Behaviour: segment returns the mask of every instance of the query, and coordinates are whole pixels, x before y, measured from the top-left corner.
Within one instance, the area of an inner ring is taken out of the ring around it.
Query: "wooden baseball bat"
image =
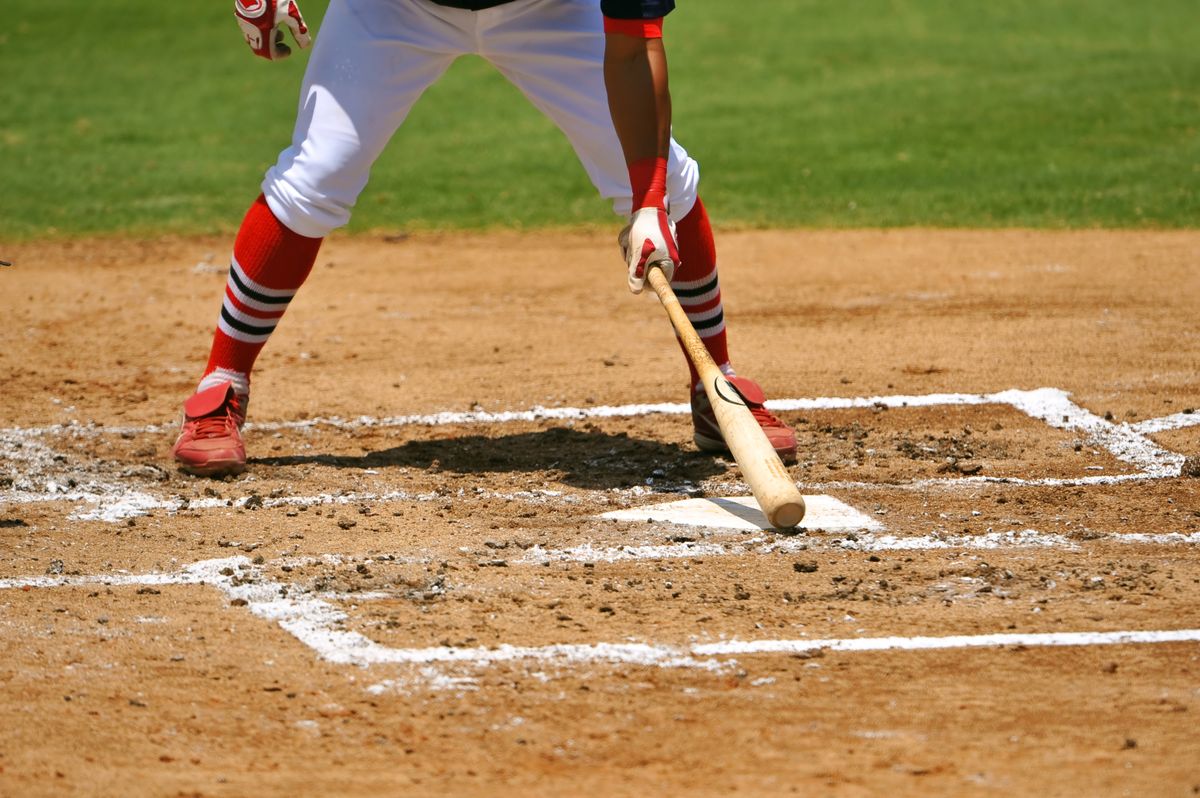
[[[655,265],[648,269],[646,280],[656,292],[699,375],[725,441],[766,518],[775,528],[788,529],[798,525],[806,512],[803,498],[765,434],[745,403],[714,361],[681,306],[662,270]]]

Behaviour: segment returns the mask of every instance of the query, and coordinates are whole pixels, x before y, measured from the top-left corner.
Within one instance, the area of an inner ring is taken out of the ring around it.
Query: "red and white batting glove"
[[[290,56],[291,50],[284,42],[283,26],[289,28],[299,47],[305,49],[311,44],[311,36],[295,0],[235,0],[235,15],[247,43],[256,55],[273,61]]]
[[[672,279],[676,265],[680,262],[675,235],[675,225],[665,209],[650,206],[639,209],[631,216],[629,224],[621,231],[618,241],[628,268],[628,283],[630,291],[639,295],[644,289],[647,269],[652,265],[659,265],[668,281]]]

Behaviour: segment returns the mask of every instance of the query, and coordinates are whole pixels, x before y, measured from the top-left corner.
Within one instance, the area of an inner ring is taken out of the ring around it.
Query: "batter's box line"
[[[1180,476],[1185,457],[1156,445],[1146,434],[1200,424],[1200,414],[1178,414],[1133,425],[1109,421],[1071,402],[1068,392],[1054,388],[1014,389],[988,394],[944,393],[912,396],[838,397],[771,400],[767,407],[778,411],[846,409],[877,407],[900,408],[1005,404],[1054,428],[1083,433],[1091,445],[1105,449],[1117,459],[1138,469],[1137,473],[1066,478],[1033,478],[970,476],[890,484],[847,482],[819,483],[809,488],[857,488],[920,489],[986,483],[1060,487],[1112,484]],[[691,412],[686,404],[644,404],[585,408],[537,408],[527,411],[444,413],[383,418],[362,417],[349,421],[333,418],[290,422],[251,424],[247,427],[268,431],[328,425],[339,428],[486,423],[496,424],[523,421],[632,417],[656,414],[682,414]],[[99,508],[79,516],[80,520],[118,521],[157,509],[179,510],[179,502],[128,489],[120,484],[96,484],[84,491],[55,486],[43,493],[9,491],[0,496],[0,503],[25,503],[53,501],[81,501],[101,504]],[[39,443],[23,452],[27,438],[53,434],[131,434],[163,431],[164,427],[116,428],[63,425],[50,427],[0,430],[0,456],[19,461],[35,456],[53,457],[53,451]],[[376,495],[364,493],[354,500],[367,503],[400,499],[401,491]],[[285,497],[289,503],[306,504],[337,503],[337,497],[294,497]],[[203,499],[192,506],[205,507]]]
[[[766,408],[777,411],[849,409],[880,407],[899,408],[956,405],[1008,404],[1036,418],[1040,409],[1051,410],[1064,403],[1091,423],[1129,429],[1134,436],[1200,425],[1200,413],[1180,413],[1131,425],[1109,422],[1071,403],[1068,392],[1057,388],[1044,387],[1030,390],[1012,389],[987,394],[951,393],[857,397],[822,397],[767,400]],[[537,407],[518,411],[447,411],[434,413],[380,417],[364,415],[349,419],[333,416],[280,422],[248,422],[244,429],[269,432],[311,428],[321,426],[343,429],[463,425],[637,417],[653,415],[685,415],[690,413],[690,405],[683,403],[641,403],[613,406],[573,407]],[[70,423],[35,427],[13,427],[0,429],[0,439],[7,435],[22,437],[53,435],[110,435],[129,436],[177,431],[178,423],[136,426],[116,426]]]
[[[414,666],[427,686],[470,687],[470,680],[448,677],[435,666],[464,666],[478,668],[507,662],[529,662],[568,666],[595,664],[690,668],[720,671],[737,665],[736,656],[790,654],[820,651],[863,652],[914,651],[1015,646],[1086,646],[1200,642],[1200,629],[1103,631],[1099,632],[1015,633],[947,636],[898,636],[867,638],[727,640],[674,646],[642,642],[563,644],[528,646],[504,644],[493,647],[452,647],[392,648],[378,643],[360,633],[342,628],[349,615],[325,600],[304,594],[293,596],[289,585],[264,578],[264,569],[241,556],[197,562],[171,574],[117,574],[65,577],[40,577],[0,580],[0,589],[24,589],[97,585],[208,585],[218,589],[233,603],[245,607],[253,616],[277,624],[324,660],[336,664],[364,667],[381,665]],[[376,694],[404,684],[387,679],[365,689]]]

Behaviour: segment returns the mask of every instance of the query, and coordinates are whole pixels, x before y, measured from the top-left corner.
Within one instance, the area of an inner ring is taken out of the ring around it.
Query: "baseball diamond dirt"
[[[761,382],[801,441],[793,479],[840,519],[787,536],[755,526],[753,513],[726,500],[748,493],[735,466],[692,447],[684,370],[664,313],[649,296],[630,298],[608,233],[334,236],[261,359],[247,431],[249,471],[221,482],[178,474],[169,456],[180,402],[195,386],[226,277],[225,239],[97,240],[7,244],[0,286],[9,299],[0,336],[0,795],[446,795],[671,794],[1192,796],[1200,790],[1200,483],[1184,459],[1200,452],[1200,232],[726,231],[722,272],[734,363]],[[700,525],[661,505],[691,499],[716,511]],[[530,263],[570,263],[529,278]]]

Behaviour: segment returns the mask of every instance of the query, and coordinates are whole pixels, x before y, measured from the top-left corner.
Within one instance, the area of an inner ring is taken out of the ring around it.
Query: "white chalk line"
[[[607,664],[721,670],[736,663],[725,658],[741,655],[794,654],[822,650],[852,652],[910,651],[1017,646],[1086,646],[1200,642],[1200,629],[994,634],[940,636],[896,636],[869,638],[733,640],[677,646],[637,642],[564,644],[525,646],[504,644],[493,647],[448,647],[390,648],[359,633],[340,628],[348,619],[347,613],[325,600],[300,593],[291,586],[264,578],[262,567],[253,565],[248,558],[239,556],[198,562],[173,573],[118,574],[0,579],[0,589],[24,589],[92,585],[210,585],[222,591],[228,599],[243,606],[254,616],[279,625],[327,662],[364,667],[375,665],[463,665],[477,667],[520,661],[539,661],[562,665]],[[422,679],[446,679],[440,671],[421,670]],[[470,683],[450,678],[450,685],[462,687]],[[378,692],[389,685],[385,682],[367,689]]]
[[[803,640],[788,640],[732,641],[691,646],[690,652],[697,656],[736,655],[784,653],[791,654],[820,650],[854,652],[877,651],[921,651],[966,648],[991,648],[1013,646],[1042,647],[1120,645],[1155,643],[1200,642],[1200,629],[1043,633],[1011,633],[933,637],[897,637]]]
[[[919,480],[903,483],[829,482],[802,486],[811,490],[834,489],[886,489],[909,490],[956,489],[975,484],[1003,484],[1027,487],[1064,487],[1104,485],[1177,477],[1181,473],[1184,456],[1164,449],[1145,436],[1144,429],[1159,431],[1198,423],[1192,414],[1177,414],[1132,425],[1109,421],[1072,403],[1067,392],[1052,387],[1032,390],[1013,389],[989,394],[954,393],[843,398],[839,397],[771,400],[767,404],[773,410],[930,407],[938,406],[1003,404],[1054,427],[1086,434],[1089,444],[1103,448],[1118,459],[1139,469],[1137,473],[1066,478],[1030,478],[975,476]],[[640,416],[691,412],[688,405],[664,403],[582,408],[537,408],[526,411],[443,413],[382,418],[364,416],[349,421],[333,417],[247,426],[263,430],[304,428],[322,425],[344,428],[460,424]],[[88,484],[86,491],[49,483],[45,492],[8,491],[0,493],[0,503],[81,502],[99,505],[92,510],[75,512],[72,519],[114,522],[160,510],[175,512],[182,508],[179,499],[163,499],[141,491],[133,491],[121,485]],[[48,434],[132,434],[162,431],[160,426],[112,428],[76,425],[59,425],[50,427],[0,430],[0,456],[31,458],[21,439]],[[362,493],[347,501],[341,496],[316,495],[264,500],[264,506],[336,504],[418,500],[434,494],[412,494],[396,491],[378,494]],[[227,500],[191,500],[187,506],[199,509],[229,506]],[[35,443],[33,453],[40,457],[53,456],[51,449]],[[670,489],[645,492],[654,494],[685,492]]]
[[[652,415],[684,415],[690,413],[690,405],[683,403],[636,403],[627,405],[583,407],[535,407],[527,410],[443,412],[382,417],[364,415],[349,419],[335,416],[276,422],[248,422],[244,429],[270,432],[326,426],[340,429],[462,425],[636,417]],[[865,397],[822,397],[767,400],[766,408],[776,411],[858,409],[877,407],[910,408],[956,405],[1010,404],[1026,412],[1025,406],[1038,404],[1041,397],[1051,398],[1050,405],[1070,395],[1060,389],[1041,388],[1032,390],[1012,389],[989,394],[941,393],[918,395],[885,395]],[[113,426],[72,423],[23,428],[15,427],[0,429],[0,435],[32,436],[53,435],[117,435],[124,436],[161,433],[178,429],[178,423],[134,426]],[[1114,427],[1127,427],[1139,434],[1169,430],[1200,424],[1200,414],[1181,413],[1131,424],[1110,423],[1071,404],[1076,410]]]
[[[1086,541],[1077,541],[1058,534],[1025,529],[970,535],[936,534],[908,536],[863,532],[823,535],[811,532],[793,537],[761,536],[732,542],[690,541],[658,545],[652,544],[605,546],[588,543],[564,549],[547,549],[535,545],[511,563],[517,565],[539,565],[556,562],[615,562],[645,560],[700,559],[715,557],[738,557],[776,553],[791,554],[821,550],[841,550],[871,552],[900,551],[978,550],[988,551],[1036,548],[1054,548],[1064,550],[1077,550],[1085,544],[1109,543],[1135,545],[1200,545],[1200,533],[1132,533],[1090,534]]]
[[[461,488],[456,491],[442,491],[412,492],[400,490],[380,492],[354,492],[270,497],[258,496],[243,496],[235,498],[161,498],[143,491],[129,490],[100,493],[91,493],[74,490],[31,494],[18,494],[13,497],[0,496],[0,502],[27,504],[66,502],[89,505],[89,509],[80,509],[69,515],[69,520],[117,522],[128,518],[144,516],[155,511],[165,511],[172,515],[189,510],[232,509],[245,509],[250,502],[261,500],[261,508],[363,505],[396,502],[433,502],[456,498],[496,499],[543,505],[548,503],[575,504],[582,500],[579,496],[549,489],[500,492],[478,488],[470,491]],[[643,491],[634,491],[633,495],[642,495]]]
[[[1176,430],[1194,426],[1200,425],[1200,412],[1194,411],[1190,413],[1184,412],[1174,414],[1164,417],[1146,420],[1128,425],[1132,429],[1143,435]]]

